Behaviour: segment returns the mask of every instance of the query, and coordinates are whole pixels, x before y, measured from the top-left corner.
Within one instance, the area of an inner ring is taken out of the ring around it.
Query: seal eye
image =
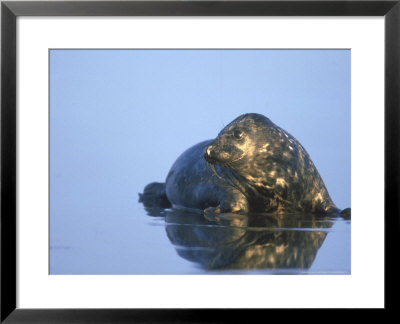
[[[244,137],[244,133],[243,132],[239,130],[235,130],[233,133],[233,136],[237,139],[242,139]]]

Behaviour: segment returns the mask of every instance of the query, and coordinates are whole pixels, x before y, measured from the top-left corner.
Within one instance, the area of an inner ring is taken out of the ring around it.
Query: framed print
[[[400,4],[396,1],[265,1],[92,1],[2,2],[1,151],[1,320],[7,322],[102,322],[232,321],[237,312],[264,314],[268,309],[329,308],[333,309],[360,308],[391,309],[395,278],[390,256],[398,230],[398,192],[399,24]]]
[[[276,167],[272,167],[265,179],[273,187],[276,181],[296,195],[296,183],[307,183],[307,179],[323,178],[324,183],[316,186],[329,193],[324,200],[330,208],[350,205],[350,50],[344,49],[200,49],[49,49],[50,97],[50,275],[67,275],[98,274],[102,275],[269,274],[297,273],[318,274],[350,274],[350,220],[340,217],[318,218],[301,216],[298,221],[306,223],[318,221],[318,226],[288,233],[276,229],[276,235],[270,236],[269,226],[290,227],[296,217],[250,216],[257,206],[257,199],[248,193],[246,200],[251,211],[247,216],[224,215],[224,221],[213,220],[212,203],[208,206],[205,198],[173,200],[188,195],[189,188],[184,188],[185,195],[173,191],[180,179],[169,178],[165,186],[170,190],[169,197],[152,195],[153,188],[164,188],[164,183],[153,184],[167,177],[171,167],[180,154],[222,127],[238,117],[236,123],[258,123],[258,134],[268,125],[265,133],[291,128],[292,137],[287,133],[287,147]],[[190,173],[196,179],[196,169],[204,179],[231,178],[217,166],[204,163]],[[291,152],[298,152],[298,159],[313,160],[319,171],[285,162]],[[170,207],[171,203],[209,209],[206,220],[189,211]],[[255,167],[244,172],[240,182],[245,186],[256,186],[248,174],[258,175]],[[122,146],[128,149],[135,137],[135,149],[123,159],[108,161],[109,157],[123,157]],[[80,248],[80,257],[67,251],[69,247],[78,245],[79,237],[86,237]],[[216,194],[230,185],[215,183],[208,189]],[[253,162],[235,159],[235,171]],[[291,210],[292,206],[284,204],[276,206],[271,203],[270,210],[281,209]],[[136,246],[144,246],[146,251],[142,257],[131,249]],[[271,135],[268,147],[282,142],[278,134],[275,140]],[[270,245],[285,240],[283,252]],[[100,96],[99,89],[105,89],[101,100],[92,98],[89,93]],[[322,142],[312,138],[315,133],[325,134]],[[95,226],[108,240],[96,238]],[[210,182],[200,182],[195,190],[210,186]],[[308,247],[297,253],[298,240]],[[254,162],[256,166],[268,157],[261,155]],[[254,140],[256,146],[266,146],[265,140]],[[304,122],[284,125],[287,120],[303,120]],[[98,169],[87,170],[86,165],[98,164]],[[317,231],[317,227],[329,229],[330,233]],[[322,150],[329,142],[330,154]],[[329,172],[324,172],[324,164],[330,165]],[[140,111],[129,107],[149,107]],[[225,221],[236,226],[221,226]],[[116,124],[121,130],[120,134],[114,131]],[[150,230],[145,230],[147,222],[152,224]],[[314,185],[302,192],[314,191]],[[74,175],[81,173],[78,184]],[[166,262],[158,262],[160,254]],[[186,138],[176,143],[176,137]],[[154,92],[160,95],[149,99]],[[188,121],[194,113],[195,121]],[[305,123],[312,126],[305,131]],[[225,137],[219,135],[215,143]],[[258,257],[250,257],[257,250]],[[109,197],[100,202],[98,197]],[[101,118],[105,112],[109,112],[106,118]],[[298,102],[309,103],[300,107]],[[250,228],[258,228],[257,234]],[[74,224],[79,224],[82,233]],[[116,249],[120,256],[115,258]],[[110,232],[112,222],[115,228]]]

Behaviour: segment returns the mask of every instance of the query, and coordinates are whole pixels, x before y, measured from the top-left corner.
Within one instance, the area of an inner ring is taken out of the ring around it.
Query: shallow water
[[[339,217],[318,217],[311,215],[292,214],[288,215],[250,215],[224,214],[206,217],[201,213],[167,209],[146,209],[137,202],[131,211],[121,206],[119,215],[95,206],[85,208],[86,214],[77,212],[68,215],[68,210],[60,210],[51,222],[50,249],[50,274],[238,274],[350,274],[350,221]],[[98,213],[94,219],[92,212]]]

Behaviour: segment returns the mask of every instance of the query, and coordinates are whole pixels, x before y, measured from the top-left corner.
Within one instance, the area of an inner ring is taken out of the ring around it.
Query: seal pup
[[[334,204],[322,179],[309,155],[303,147],[294,137],[261,114],[249,113],[238,117],[225,127],[214,140],[208,140],[195,145],[187,150],[175,161],[168,174],[165,183],[152,183],[146,186],[139,200],[148,206],[155,201],[169,202],[168,206],[179,208],[200,209],[207,213],[247,213],[251,212],[272,213],[336,213],[340,211]]]

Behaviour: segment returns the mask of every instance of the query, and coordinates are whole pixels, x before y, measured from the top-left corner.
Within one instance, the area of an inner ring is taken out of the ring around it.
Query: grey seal
[[[249,113],[240,116],[224,127],[214,140],[207,140],[193,146],[181,154],[172,166],[164,183],[152,183],[146,186],[139,200],[146,206],[153,206],[161,201],[165,207],[200,209],[208,213],[299,213],[337,213],[341,210],[334,204],[318,171],[305,149],[294,137],[261,114]],[[351,210],[345,209],[346,216]]]

